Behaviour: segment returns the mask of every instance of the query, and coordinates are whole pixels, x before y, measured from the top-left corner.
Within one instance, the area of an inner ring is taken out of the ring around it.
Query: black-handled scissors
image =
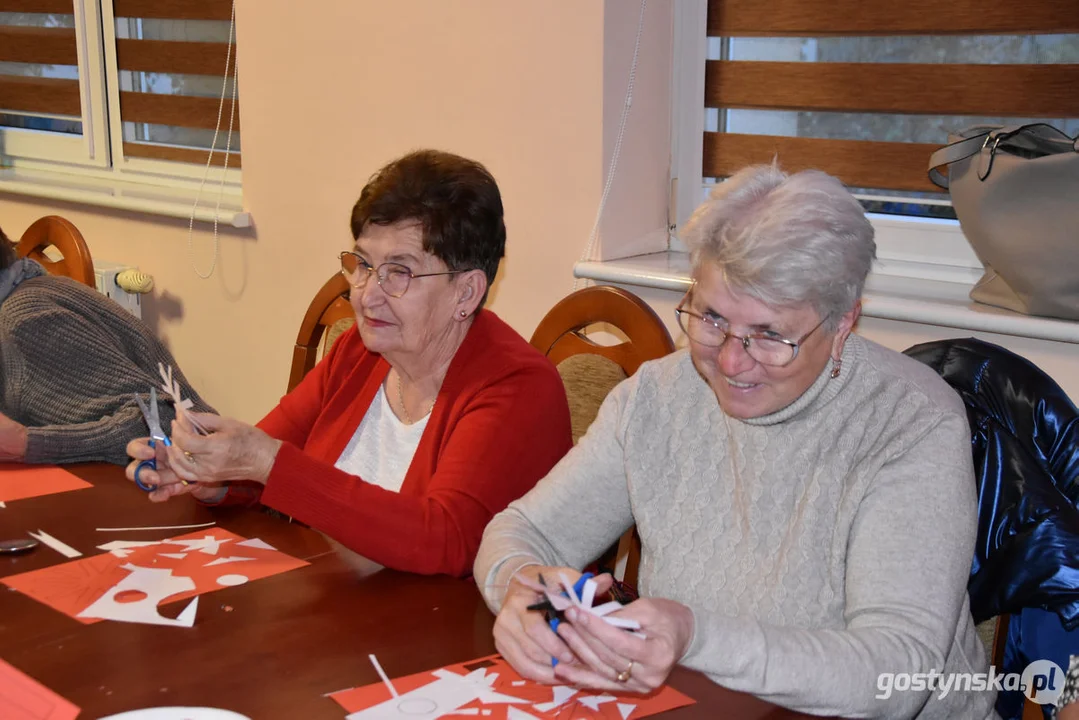
[[[150,393],[150,403],[149,408],[140,396],[136,394],[135,398],[149,429],[150,435],[149,446],[153,449],[158,441],[167,446],[171,446],[171,441],[162,428],[160,422],[156,390],[152,387]],[[149,492],[156,490],[156,486],[148,485],[140,481],[140,473],[144,468],[157,469],[156,458],[152,458],[138,463],[134,475],[134,482],[142,491]]]

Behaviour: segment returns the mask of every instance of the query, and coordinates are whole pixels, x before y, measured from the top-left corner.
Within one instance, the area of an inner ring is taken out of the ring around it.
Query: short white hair
[[[720,184],[690,218],[680,236],[690,249],[694,275],[703,262],[718,263],[728,287],[735,293],[747,295],[773,307],[789,307],[809,303],[822,318],[828,317],[828,329],[836,328],[840,316],[852,309],[860,298],[876,252],[873,228],[860,204],[837,179],[820,171],[808,170],[788,175],[775,164],[746,167]]]

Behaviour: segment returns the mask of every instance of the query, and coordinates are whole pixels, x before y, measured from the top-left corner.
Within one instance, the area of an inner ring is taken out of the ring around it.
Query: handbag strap
[[[991,153],[989,165],[981,179],[984,180],[992,166],[992,153],[995,153],[996,145],[1000,142],[1029,128],[1037,127],[1045,123],[988,128],[972,136],[940,148],[932,153],[929,163],[929,179],[937,186],[945,189],[949,189],[949,179],[939,168],[972,157],[988,147]],[[1079,135],[1073,140],[1073,148],[1079,153]]]

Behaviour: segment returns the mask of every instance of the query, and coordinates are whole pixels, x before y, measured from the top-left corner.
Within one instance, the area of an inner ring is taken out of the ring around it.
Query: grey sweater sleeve
[[[694,608],[695,636],[681,663],[710,675],[718,683],[804,712],[849,717],[912,718],[928,700],[928,691],[893,692],[887,700],[877,698],[879,673],[941,671],[950,652],[963,603],[976,533],[975,482],[969,446],[969,429],[964,417],[949,413],[912,447],[883,466],[860,503],[847,549],[845,627],[832,630],[813,630],[763,624],[750,617],[726,617]],[[906,541],[913,537],[921,539],[914,545]]]
[[[526,565],[535,564],[581,568],[596,558],[633,525],[633,519],[626,482],[622,444],[624,432],[622,418],[636,385],[633,377],[616,387],[604,401],[596,419],[579,442],[531,491],[494,517],[487,527],[474,564],[474,575],[492,612],[498,612],[506,586],[515,572]]]

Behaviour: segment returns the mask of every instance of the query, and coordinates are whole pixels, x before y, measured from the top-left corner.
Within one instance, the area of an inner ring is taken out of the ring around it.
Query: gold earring
[[[842,359],[833,359],[833,365],[832,369],[830,373],[830,378],[834,379],[839,377],[841,371]]]
[[[459,314],[462,319],[467,317],[467,313],[465,310],[461,310]]]

